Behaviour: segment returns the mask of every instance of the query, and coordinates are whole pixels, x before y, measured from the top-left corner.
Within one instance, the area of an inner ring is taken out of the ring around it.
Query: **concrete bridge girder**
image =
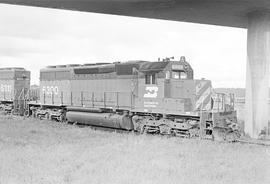
[[[268,97],[269,73],[270,51],[270,12],[266,11],[258,11],[248,14],[249,23],[248,24],[247,54],[246,87],[246,111],[245,128],[245,132],[249,134],[252,138],[258,138],[261,132],[265,130],[265,128],[267,133],[268,119]]]

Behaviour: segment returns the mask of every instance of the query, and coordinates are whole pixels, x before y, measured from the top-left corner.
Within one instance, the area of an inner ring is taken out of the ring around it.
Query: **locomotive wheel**
[[[50,118],[50,117],[49,113],[46,113],[44,117],[45,117],[45,119],[49,120]]]
[[[51,115],[49,115],[49,120],[53,120],[53,116]]]
[[[166,135],[170,135],[171,131],[171,127],[167,125],[161,125],[159,126],[160,134]]]
[[[27,109],[24,113],[25,118],[26,117],[29,117],[30,114],[28,110]]]
[[[37,116],[36,111],[32,111],[32,115],[35,119]]]
[[[175,131],[171,130],[170,135],[172,136],[176,136],[176,135]]]
[[[13,109],[9,112],[13,115],[17,115],[15,113],[15,110]],[[5,110],[5,112],[6,112],[6,111]]]
[[[59,120],[61,122],[65,123],[67,120],[64,115],[60,115]]]
[[[199,137],[199,130],[200,132],[199,128],[191,128],[189,131],[189,136],[190,138],[195,137]]]
[[[147,133],[146,126],[145,125],[141,127],[140,130],[140,134],[146,134]]]

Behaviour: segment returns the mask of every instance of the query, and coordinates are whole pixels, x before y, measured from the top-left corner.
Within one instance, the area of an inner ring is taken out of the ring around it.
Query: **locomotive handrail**
[[[46,94],[46,92],[43,92],[43,99],[40,100],[43,101],[43,104],[47,104],[49,99],[51,105],[55,105],[57,104],[61,105],[80,106],[85,107],[89,106],[94,107],[113,108],[118,109],[123,107],[132,109],[132,107],[134,99],[134,93],[130,92],[103,92],[83,91],[64,93],[62,90],[58,95],[60,94],[60,98],[56,98],[56,94],[53,92]],[[123,101],[119,98],[120,94],[121,94],[127,97],[131,101]],[[56,102],[55,99],[59,99]],[[68,99],[68,95],[69,97],[69,102]]]
[[[213,102],[214,102],[213,107],[212,109],[217,110],[219,113],[220,109],[222,111],[227,111],[228,109],[233,110],[234,108],[234,95],[232,94],[226,95],[228,94],[222,93],[218,93],[214,92],[215,96],[212,96]],[[217,108],[215,108],[216,106],[216,102],[217,104]],[[221,107],[220,105],[221,103]]]

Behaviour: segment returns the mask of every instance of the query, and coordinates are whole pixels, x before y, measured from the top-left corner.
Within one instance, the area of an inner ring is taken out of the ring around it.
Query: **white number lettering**
[[[11,85],[3,84],[1,84],[0,87],[0,91],[3,92],[11,92],[12,90],[11,89]]]
[[[54,92],[57,96],[58,94],[58,87],[56,85],[54,88]]]
[[[43,93],[46,93],[48,95],[53,95],[51,94],[58,95],[58,91],[59,91],[57,86],[43,86],[42,89]]]

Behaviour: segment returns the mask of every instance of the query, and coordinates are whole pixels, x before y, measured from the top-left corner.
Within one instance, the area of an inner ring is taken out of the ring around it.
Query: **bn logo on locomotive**
[[[158,87],[154,86],[147,86],[145,89],[146,93],[144,95],[145,98],[157,98],[158,94]]]

